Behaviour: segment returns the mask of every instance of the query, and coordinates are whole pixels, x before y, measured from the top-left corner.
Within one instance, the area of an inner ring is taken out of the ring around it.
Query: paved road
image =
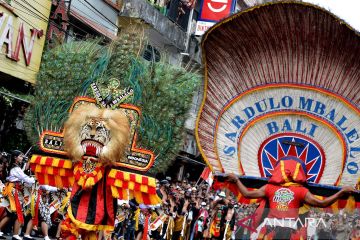
[[[13,238],[10,236],[5,236],[7,240],[9,239],[10,240]],[[33,239],[37,240],[41,240],[44,238],[37,238],[33,237]],[[51,239],[53,239],[52,237]]]

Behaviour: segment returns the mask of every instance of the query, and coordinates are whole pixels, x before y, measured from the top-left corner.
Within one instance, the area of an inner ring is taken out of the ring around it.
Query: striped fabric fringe
[[[34,172],[38,181],[42,185],[47,185],[54,186],[58,188],[66,188],[71,187],[74,183],[74,176],[72,167],[73,167],[71,160],[57,158],[38,155],[33,155],[30,161],[31,170]]]
[[[114,198],[123,199],[130,199],[134,198],[138,203],[142,203],[148,205],[155,205],[160,203],[161,201],[156,192],[156,183],[155,178],[149,177],[134,173],[127,172],[115,169],[112,169],[108,176],[107,184],[111,186],[112,194]]]
[[[85,172],[82,166],[82,164],[83,163],[79,162],[75,164],[74,171],[74,176],[77,183],[80,186],[84,189],[89,188],[95,185],[103,176],[105,169],[106,168],[101,165],[103,164],[97,164],[97,165],[94,170],[90,173]]]

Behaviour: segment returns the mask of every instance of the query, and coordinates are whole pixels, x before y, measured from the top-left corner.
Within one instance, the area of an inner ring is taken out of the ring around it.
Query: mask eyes
[[[87,124],[83,127],[85,131],[86,130],[91,130],[92,128],[93,127],[89,124]]]
[[[101,126],[97,126],[99,127],[96,127],[96,131],[103,131],[104,129],[105,128]]]

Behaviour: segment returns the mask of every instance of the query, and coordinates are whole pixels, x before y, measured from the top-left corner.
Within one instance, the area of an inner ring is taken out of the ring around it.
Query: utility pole
[[[188,53],[189,49],[189,45],[191,34],[192,19],[193,17],[194,11],[196,4],[196,0],[194,0],[193,6],[190,12],[189,17],[187,28],[186,40],[185,47],[185,53]]]
[[[68,3],[67,11],[68,21],[70,21],[70,13],[71,1],[73,0],[69,0]],[[65,43],[67,43],[69,34],[70,28],[68,27],[65,33]]]

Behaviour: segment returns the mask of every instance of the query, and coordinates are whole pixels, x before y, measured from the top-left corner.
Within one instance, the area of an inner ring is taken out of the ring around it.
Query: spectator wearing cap
[[[220,191],[216,196],[215,198],[211,198],[212,201],[213,199],[211,207],[213,210],[218,204],[222,205],[225,204],[226,195],[224,191]]]
[[[210,225],[210,233],[214,240],[215,239],[223,239],[224,235],[225,225],[225,218],[228,210],[228,206],[227,205],[229,201],[226,199],[226,195],[224,191],[220,191],[216,196],[212,202],[211,205],[211,210],[212,221]]]
[[[202,239],[203,237],[203,232],[208,228],[207,223],[207,219],[208,221],[209,214],[206,208],[207,203],[203,201],[203,202],[200,203],[200,208],[191,229],[192,229],[191,235],[190,236],[190,240],[195,240]]]
[[[170,186],[170,182],[169,184],[168,180],[165,179],[160,181],[160,188],[159,188],[157,193],[162,200],[163,204],[167,204],[166,203],[168,199],[168,187]]]
[[[186,188],[187,184],[187,180],[186,182],[185,178],[182,182],[182,187],[185,188]]]

